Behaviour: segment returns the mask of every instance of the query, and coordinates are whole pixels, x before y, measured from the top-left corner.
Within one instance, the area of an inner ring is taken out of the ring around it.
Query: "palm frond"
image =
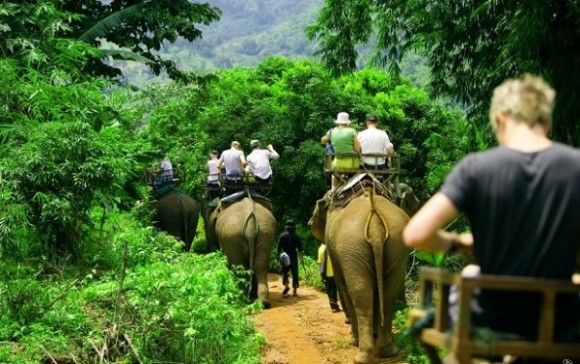
[[[103,37],[112,30],[117,27],[125,21],[126,21],[141,14],[141,11],[146,7],[147,3],[143,2],[143,3],[136,4],[114,13],[101,20],[82,34],[79,38],[79,40],[89,43],[93,43],[98,38]]]
[[[99,49],[104,56],[108,56],[118,60],[126,60],[135,61],[147,64],[153,63],[155,62],[151,59],[136,53],[128,50],[116,49]]]

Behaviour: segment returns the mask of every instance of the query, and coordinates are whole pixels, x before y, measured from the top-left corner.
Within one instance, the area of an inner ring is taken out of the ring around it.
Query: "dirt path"
[[[262,352],[262,364],[351,364],[357,349],[350,345],[350,326],[344,323],[345,317],[343,312],[335,313],[330,312],[327,295],[309,287],[301,287],[298,291],[298,297],[283,298],[281,279],[279,275],[271,274],[269,278],[269,285],[272,308],[252,316],[258,330],[265,335],[267,343]],[[394,358],[389,360],[377,361],[376,364],[382,363],[397,364],[406,362],[400,358]]]

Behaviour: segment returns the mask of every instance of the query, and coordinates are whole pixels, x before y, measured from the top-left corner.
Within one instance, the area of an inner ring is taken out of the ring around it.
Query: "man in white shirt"
[[[225,180],[234,181],[241,181],[244,175],[243,170],[247,163],[240,145],[239,141],[232,141],[230,149],[223,151],[219,159],[218,168],[225,168],[224,177]]]
[[[154,189],[157,189],[174,184],[173,177],[173,172],[172,163],[166,155],[161,162],[157,171],[157,175],[153,181],[153,185]]]
[[[172,181],[173,179],[173,173],[172,164],[168,157],[166,155],[160,164],[160,168],[161,170],[160,175],[164,180],[168,181]]]
[[[362,162],[364,167],[371,170],[387,168],[387,162],[386,157],[394,155],[395,153],[394,147],[385,131],[377,128],[378,122],[377,117],[373,114],[367,114],[366,121],[367,129],[364,130],[358,133],[357,137],[361,146]],[[364,156],[364,154],[381,154],[385,156]]]
[[[218,167],[219,161],[217,157],[219,153],[215,150],[210,151],[210,160],[207,161],[206,166],[208,173],[207,180],[208,184],[217,184],[219,179],[219,169]]]
[[[279,154],[274,149],[270,143],[265,149],[260,148],[260,140],[252,140],[250,144],[253,149],[251,153],[247,156],[248,171],[253,175],[257,182],[267,183],[270,182],[272,175],[272,170],[270,164],[270,160],[274,160],[279,158]]]
[[[218,167],[219,163],[218,157],[218,153],[215,149],[210,152],[210,158],[206,164],[206,168],[208,173],[207,180],[206,192],[207,196],[211,199],[218,197],[220,189],[219,184],[219,174],[220,172]]]

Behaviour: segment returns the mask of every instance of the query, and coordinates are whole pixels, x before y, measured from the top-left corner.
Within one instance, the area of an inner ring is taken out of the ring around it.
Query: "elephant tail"
[[[244,239],[248,245],[249,253],[249,267],[252,272],[254,271],[254,260],[255,256],[256,240],[259,233],[259,224],[257,216],[255,212],[255,204],[252,200],[252,207],[250,211],[244,220],[244,224],[242,232]],[[251,220],[255,221],[254,222],[254,229],[253,233],[248,234],[248,230]]]
[[[379,301],[381,325],[384,321],[385,316],[384,311],[385,304],[384,299],[384,293],[385,289],[384,284],[384,267],[385,241],[387,241],[389,234],[388,226],[385,220],[375,208],[374,210],[374,203],[370,212],[369,212],[365,226],[365,238],[367,242],[372,248],[375,266],[375,271],[377,283],[377,289]],[[373,220],[379,223],[376,229],[371,234],[371,224]]]

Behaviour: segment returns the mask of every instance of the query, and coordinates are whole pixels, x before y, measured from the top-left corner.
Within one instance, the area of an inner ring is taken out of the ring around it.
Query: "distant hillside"
[[[316,49],[306,39],[305,28],[314,22],[324,0],[197,0],[202,2],[206,2],[221,9],[222,17],[220,21],[203,27],[203,39],[192,43],[181,39],[172,44],[167,44],[160,52],[166,58],[175,61],[181,70],[205,73],[220,69],[242,66],[255,66],[268,56],[280,55],[295,59],[300,58],[311,58]],[[412,54],[402,64],[402,72],[413,80],[419,86],[424,86],[429,76],[423,58]],[[130,62],[124,62],[123,71],[132,84],[141,85],[153,80],[159,81],[146,66]],[[360,51],[367,56],[361,57],[368,59],[372,46],[363,46]],[[364,59],[359,62],[361,66],[365,63]]]
[[[323,0],[206,0],[212,5],[216,6],[222,10],[222,17],[220,21],[203,28],[203,39],[192,43],[181,40],[166,47],[164,51],[181,69],[202,71],[240,66],[255,66],[268,56],[275,55],[281,55],[294,58],[309,57],[313,52],[304,34],[305,28],[315,20],[318,10],[322,6]]]

